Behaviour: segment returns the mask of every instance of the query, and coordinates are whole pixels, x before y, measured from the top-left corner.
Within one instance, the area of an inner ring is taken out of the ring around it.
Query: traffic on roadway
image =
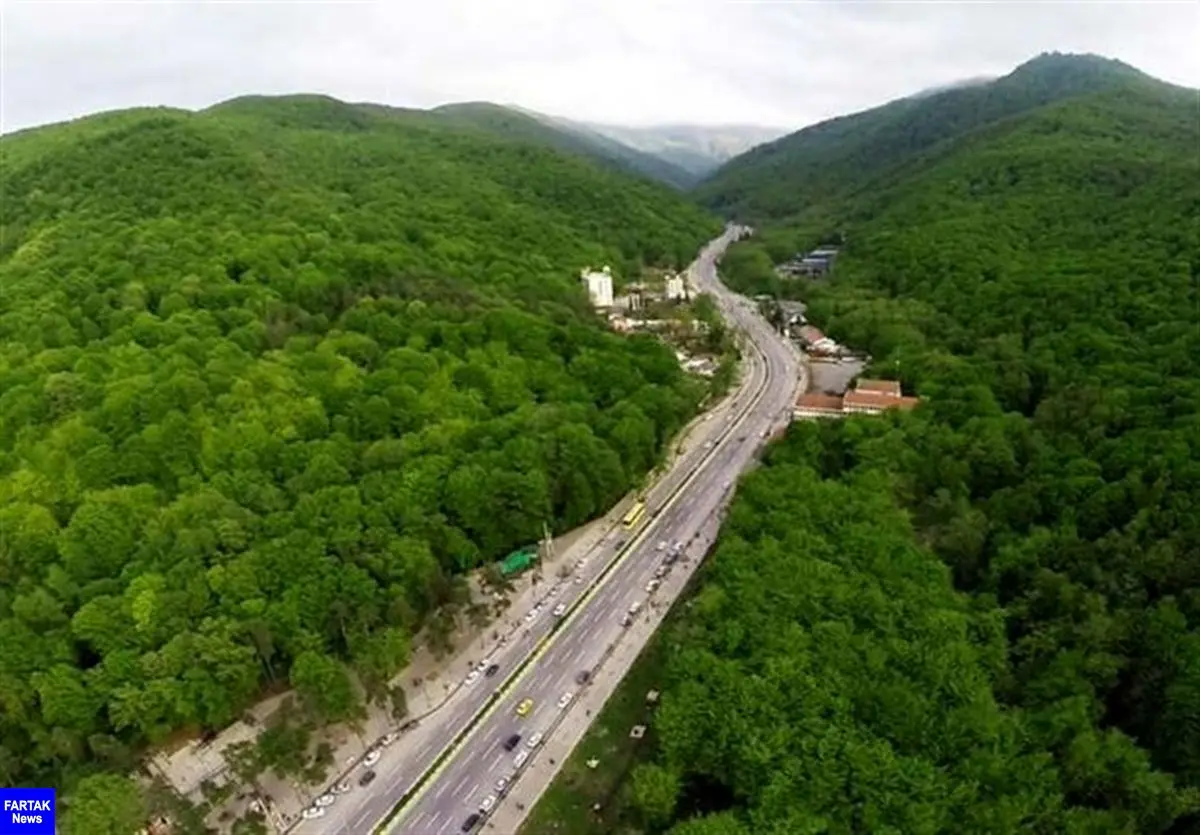
[[[340,795],[310,809],[291,831],[298,835],[385,832],[389,835],[427,835],[481,830],[542,745],[633,619],[649,605],[669,605],[670,600],[657,600],[658,584],[678,562],[699,557],[688,553],[688,544],[700,526],[723,506],[739,473],[749,464],[763,439],[780,423],[794,398],[797,359],[767,323],[720,285],[716,278],[716,261],[735,234],[732,229],[708,245],[689,269],[694,282],[716,298],[721,310],[749,337],[743,356],[746,371],[741,386],[700,428],[702,443],[685,452],[619,524],[572,566],[570,576],[547,581],[545,593],[516,629],[501,638],[492,655],[480,661],[441,708],[408,731],[407,756],[388,756],[391,734],[339,783]]]

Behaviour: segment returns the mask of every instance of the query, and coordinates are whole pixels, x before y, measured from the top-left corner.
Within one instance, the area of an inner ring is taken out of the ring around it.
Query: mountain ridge
[[[1158,80],[1122,62],[1098,56],[1044,53],[1016,67],[1013,71],[992,81],[901,98],[871,109],[830,119],[770,142],[729,161],[695,188],[694,197],[711,209],[752,220],[786,216],[860,185],[904,160],[928,151],[940,142],[1057,101],[1121,87],[1149,87],[1162,90],[1183,89]]]

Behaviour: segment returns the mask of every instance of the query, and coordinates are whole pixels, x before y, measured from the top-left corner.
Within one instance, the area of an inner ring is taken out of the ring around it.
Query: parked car
[[[376,777],[376,772],[372,770],[368,770],[359,778],[358,783],[359,787],[364,787],[373,782]]]

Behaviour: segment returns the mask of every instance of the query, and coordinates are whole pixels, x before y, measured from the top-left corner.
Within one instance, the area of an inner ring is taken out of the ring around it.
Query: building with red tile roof
[[[843,396],[814,393],[802,394],[793,406],[794,419],[833,417],[842,417],[853,414],[880,414],[891,409],[910,410],[919,403],[920,398],[903,396],[900,383],[895,381],[859,379],[854,389]]]

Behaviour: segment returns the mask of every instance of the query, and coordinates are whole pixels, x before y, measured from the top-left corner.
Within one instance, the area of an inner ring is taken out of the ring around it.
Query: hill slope
[[[608,261],[621,273],[645,263],[682,264],[719,224],[662,186],[536,146],[454,127],[426,114],[351,106],[319,96],[235,100],[197,114],[166,110],[107,115],[0,138],[0,682],[0,784],[57,786],[66,792],[97,769],[127,770],[137,749],[183,728],[217,728],[235,718],[263,688],[293,684],[316,719],[341,719],[357,710],[342,663],[353,664],[373,698],[386,698],[386,677],[406,660],[411,635],[425,624],[441,630],[462,598],[461,572],[537,538],[545,521],[561,531],[603,510],[642,476],[703,393],[659,342],[611,336],[590,310],[575,277],[582,264]],[[94,782],[81,798],[104,794]]]
[[[706,585],[673,637],[652,763],[631,782],[632,822],[679,820],[671,835],[801,831],[814,820],[826,831],[1190,833],[1200,819],[1200,434],[1200,227],[1200,169],[1195,92],[1139,82],[1043,106],[940,144],[874,181],[872,189],[831,214],[849,238],[831,281],[781,284],[762,272],[764,242],[737,244],[722,269],[745,288],[770,287],[806,299],[810,318],[832,336],[873,354],[873,375],[896,377],[925,403],[908,415],[798,425],[740,495]],[[802,228],[766,233],[797,241],[816,243]]]
[[[978,84],[902,99],[871,110],[826,121],[752,150],[723,166],[695,190],[697,200],[726,214],[754,220],[789,216],[815,203],[826,203],[838,196],[864,188],[873,179],[894,166],[928,152],[943,142],[1056,101],[1111,89],[1162,85],[1126,64],[1098,57],[1046,54],[1027,62],[1006,76],[987,84]]]
[[[567,127],[603,137],[675,165],[692,175],[692,186],[732,158],[785,133],[782,129],[748,125],[705,126],[695,125],[667,125],[648,127],[632,127],[594,123],[579,123],[557,117],[549,117],[558,123]]]
[[[581,154],[606,163],[626,172],[639,174],[680,189],[694,185],[698,178],[688,170],[651,152],[646,152],[603,134],[578,125],[523,109],[481,102],[445,105],[430,111],[459,124],[473,126],[498,135],[541,144],[571,153]]]

